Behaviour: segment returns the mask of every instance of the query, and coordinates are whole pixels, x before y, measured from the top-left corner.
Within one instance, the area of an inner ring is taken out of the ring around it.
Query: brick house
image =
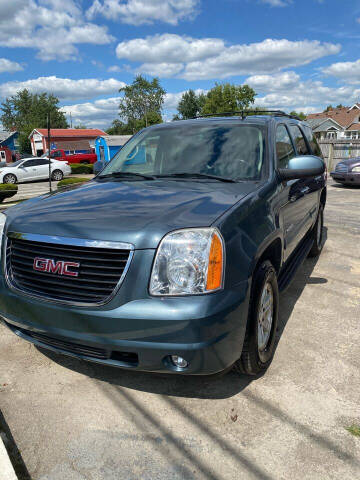
[[[76,153],[85,153],[90,150],[94,149],[95,141],[97,137],[106,135],[105,132],[99,129],[51,129],[51,150],[56,149],[63,149],[67,154]],[[48,146],[47,129],[34,129],[29,136],[33,155],[39,156],[48,150]]]
[[[333,109],[326,112],[310,114],[307,117],[307,121],[311,126],[316,135],[319,140],[334,139],[345,140],[360,139],[360,103],[356,103],[351,107],[345,107]]]

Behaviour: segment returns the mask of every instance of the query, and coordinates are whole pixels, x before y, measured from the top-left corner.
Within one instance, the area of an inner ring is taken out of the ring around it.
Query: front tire
[[[312,233],[313,241],[313,245],[309,253],[308,257],[314,257],[318,256],[321,252],[323,248],[324,226],[324,205],[320,204],[317,220],[313,229]]]
[[[276,272],[270,261],[266,260],[256,270],[254,274],[252,290],[249,309],[249,313],[242,354],[239,360],[234,364],[234,368],[238,373],[250,375],[256,375],[265,371],[269,366],[273,358],[275,351],[275,340],[278,321],[279,297],[277,278]]]
[[[4,184],[16,184],[17,182],[17,178],[14,174],[10,173],[4,176],[3,181]]]
[[[62,180],[64,175],[62,171],[60,170],[54,170],[52,173],[52,177],[51,177],[53,181],[58,181]]]

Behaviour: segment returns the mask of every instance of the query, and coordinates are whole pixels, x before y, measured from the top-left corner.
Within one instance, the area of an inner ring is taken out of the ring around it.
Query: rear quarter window
[[[311,128],[312,127],[304,126],[303,125],[303,129],[311,148],[314,155],[318,156],[322,158],[323,158],[323,156],[314,133],[313,132]]]

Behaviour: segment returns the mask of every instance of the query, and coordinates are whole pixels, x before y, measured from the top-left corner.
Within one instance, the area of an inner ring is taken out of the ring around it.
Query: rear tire
[[[17,182],[17,178],[14,174],[10,173],[4,176],[3,181],[4,184],[16,184]]]
[[[256,270],[254,274],[247,325],[241,358],[234,363],[234,370],[241,374],[256,375],[265,371],[269,366],[273,358],[275,351],[275,340],[278,321],[279,297],[277,278],[276,272],[270,261],[266,260]]]
[[[59,181],[63,179],[64,175],[62,171],[60,170],[54,170],[52,173],[51,179],[54,181]]]
[[[323,248],[324,220],[324,205],[320,204],[317,220],[313,229],[312,233],[313,241],[313,245],[309,253],[308,257],[314,257],[318,256],[321,252]]]

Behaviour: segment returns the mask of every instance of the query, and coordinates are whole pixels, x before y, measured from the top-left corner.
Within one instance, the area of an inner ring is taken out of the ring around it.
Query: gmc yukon
[[[219,116],[167,123],[146,128],[133,137],[93,181],[69,190],[32,199],[7,210],[2,222],[2,273],[0,279],[0,313],[8,327],[18,336],[41,347],[87,360],[129,369],[187,374],[213,374],[233,367],[239,372],[253,375],[265,370],[273,359],[279,307],[279,292],[284,291],[305,257],[319,255],[323,245],[323,215],[326,199],[325,166],[318,146],[309,126],[295,117],[274,110],[263,115],[244,111],[238,116]],[[146,152],[141,162],[131,160],[140,148]]]

